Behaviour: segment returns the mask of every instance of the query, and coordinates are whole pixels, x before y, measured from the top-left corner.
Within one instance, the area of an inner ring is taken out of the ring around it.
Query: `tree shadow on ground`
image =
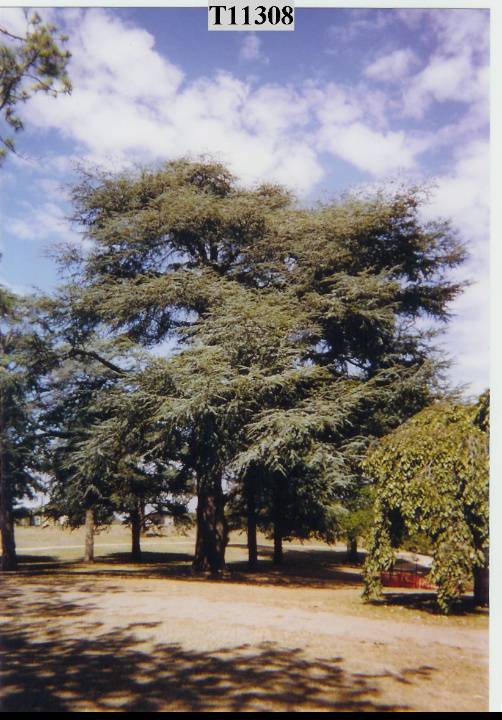
[[[269,586],[307,587],[319,589],[330,587],[361,585],[361,574],[359,569],[342,567],[344,552],[337,550],[310,550],[306,552],[291,550],[286,550],[284,563],[278,567],[273,564],[270,549],[266,547],[261,547],[258,568],[252,572],[248,570],[247,561],[231,560],[227,561],[227,572],[216,581],[221,582]],[[32,577],[39,575],[53,575],[60,578],[66,574],[77,575],[86,575],[90,573],[97,576],[107,578],[130,576],[135,578],[156,579],[166,578],[189,581],[198,580],[204,577],[214,581],[208,574],[194,572],[192,568],[193,554],[180,552],[163,552],[143,551],[141,561],[133,561],[129,552],[114,552],[97,556],[94,563],[85,564],[80,560],[68,560],[64,561],[43,557],[44,562],[20,564],[19,572]]]
[[[24,554],[22,555],[18,555],[17,558],[18,564],[49,564],[59,562],[55,556],[47,555],[30,555]]]
[[[2,712],[126,711],[130,712],[189,711],[322,711],[385,712],[411,709],[404,706],[392,705],[381,702],[379,684],[382,678],[398,683],[409,683],[429,677],[435,669],[427,666],[405,669],[398,674],[386,672],[376,675],[349,672],[344,667],[343,658],[321,659],[308,658],[301,649],[280,647],[272,643],[262,643],[257,646],[246,645],[209,652],[190,650],[175,644],[155,642],[146,645],[141,632],[145,627],[152,633],[159,622],[133,623],[124,628],[111,628],[85,620],[85,608],[62,600],[61,594],[42,603],[23,601],[22,606],[22,621],[13,616],[4,624],[0,647]],[[12,613],[20,607],[15,593],[9,593],[8,608]]]
[[[141,560],[133,561],[130,552],[113,552],[102,555],[96,558],[96,564],[115,564],[120,565],[133,564],[139,566],[158,565],[169,564],[167,565],[178,564],[191,564],[193,559],[193,555],[189,553],[174,552],[168,552],[142,551],[141,556]]]
[[[93,576],[105,579],[115,579],[128,577],[147,580],[170,579],[191,582],[205,579],[209,582],[297,588],[332,589],[343,587],[362,587],[362,568],[346,565],[346,551],[339,548],[328,549],[286,550],[284,563],[276,567],[272,561],[272,550],[266,546],[259,546],[259,562],[256,570],[250,571],[243,560],[230,560],[227,564],[227,571],[223,576],[215,578],[206,573],[194,572],[192,568],[192,553],[143,551],[141,561],[133,561],[129,552],[117,551],[98,556],[93,564],[85,564],[81,561],[69,560],[63,561],[51,556],[20,556],[19,574],[34,578],[38,576],[46,578],[49,583],[53,580],[60,581],[67,577],[82,577]],[[435,592],[426,590],[414,591],[394,588],[392,592],[386,591],[381,599],[371,602],[377,606],[395,606],[431,614],[440,614]],[[453,605],[450,612],[455,615],[478,614],[486,615],[489,610],[475,607],[472,595],[465,595]],[[228,548],[240,548],[245,546],[233,543]]]
[[[435,615],[441,615],[442,611],[437,602],[437,593],[433,591],[404,591],[384,592],[382,598],[371,601],[371,605],[382,606],[397,606],[406,609],[417,611],[417,610]],[[453,602],[449,615],[474,615],[487,616],[489,612],[488,608],[476,606],[472,595],[464,595]]]
[[[338,566],[339,558],[329,558],[327,552],[318,556],[299,552],[289,551],[282,566],[275,566],[271,558],[261,560],[255,570],[249,572],[246,561],[228,562],[228,568],[230,575],[234,582],[243,582],[251,584],[288,586],[293,587],[308,587],[321,589],[327,587],[352,586],[360,585],[362,581],[361,569]]]

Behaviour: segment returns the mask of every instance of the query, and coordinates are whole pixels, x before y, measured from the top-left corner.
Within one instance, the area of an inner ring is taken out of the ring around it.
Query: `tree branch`
[[[22,42],[26,42],[26,37],[19,36],[12,33],[2,27],[0,27],[0,33],[1,33],[13,39],[18,40]]]
[[[101,357],[97,352],[93,351],[89,351],[75,348],[68,353],[68,357],[78,357],[91,358],[99,362],[106,367],[120,375],[128,374],[126,370],[106,359]]]

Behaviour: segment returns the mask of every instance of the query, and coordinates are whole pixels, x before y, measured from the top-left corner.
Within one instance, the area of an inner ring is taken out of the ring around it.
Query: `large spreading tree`
[[[323,207],[301,208],[283,188],[267,185],[244,190],[227,169],[216,163],[178,161],[135,173],[86,175],[74,190],[75,221],[82,227],[91,249],[79,255],[74,248],[63,259],[73,281],[66,293],[76,352],[96,330],[150,347],[167,342],[183,350],[154,371],[150,389],[159,403],[156,432],[162,434],[169,453],[176,447],[198,490],[198,534],[196,564],[222,568],[226,539],[225,484],[233,477],[248,483],[251,472],[267,475],[267,487],[279,489],[284,476],[292,493],[297,477],[315,478],[319,468],[350,466],[345,455],[366,437],[387,432],[431,402],[441,365],[434,356],[430,335],[417,320],[426,316],[440,322],[448,319],[447,305],[462,288],[448,279],[448,272],[463,260],[464,250],[447,222],[423,223],[419,211],[423,196],[419,189],[404,189],[390,195],[348,196]],[[274,325],[270,349],[263,325],[273,306],[295,319],[288,328]],[[344,413],[345,400],[338,398],[341,414],[334,411],[338,393],[345,397],[357,385],[358,401]],[[287,359],[274,375],[274,356],[280,359],[283,348]],[[250,308],[247,318],[232,305]],[[259,354],[262,338],[269,357]],[[278,382],[272,393],[266,389],[271,382]]]

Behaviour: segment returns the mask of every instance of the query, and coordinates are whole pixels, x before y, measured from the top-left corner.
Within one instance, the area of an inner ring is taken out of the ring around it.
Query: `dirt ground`
[[[286,545],[285,568],[272,569],[269,544],[261,538],[259,572],[246,573],[244,538],[233,536],[228,551],[229,577],[216,581],[191,575],[190,564],[193,538],[170,534],[162,538],[144,538],[144,563],[131,565],[127,557],[128,535],[118,527],[97,537],[97,562],[93,565],[80,564],[82,535],[53,528],[20,528],[17,534],[18,549],[24,560],[18,573],[9,574],[1,585],[1,617],[2,631],[0,685],[3,711],[148,711],[354,711],[486,711],[488,700],[488,614],[470,609],[467,602],[462,614],[446,617],[435,614],[431,593],[387,592],[383,602],[374,606],[361,601],[360,568],[345,565],[343,548],[318,544]]]

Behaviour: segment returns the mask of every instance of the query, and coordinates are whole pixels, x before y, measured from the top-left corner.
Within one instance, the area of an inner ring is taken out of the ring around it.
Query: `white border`
[[[302,0],[295,2],[295,7],[310,8],[326,8],[330,7],[344,9],[357,8],[382,9],[403,8],[401,9],[442,8],[467,9],[471,8],[486,9],[493,9],[497,4],[497,0],[458,0],[454,1],[424,0],[420,2],[400,0],[402,2],[380,2],[376,0],[364,0],[348,2],[331,0]],[[53,2],[49,3],[43,0],[36,0],[32,2],[0,2],[0,7],[131,7],[142,9],[165,7],[207,7],[208,3],[203,0],[150,0],[140,6],[136,0],[122,0],[103,2],[98,0],[68,1]]]
[[[502,19],[501,4],[493,1],[491,8],[491,129],[490,149],[491,169],[491,234],[490,253],[491,317],[490,385],[491,389],[491,441],[490,445],[491,459],[490,488],[490,637],[490,712],[502,712],[502,524],[497,518],[502,512],[502,488],[500,482],[502,474],[502,444],[496,440],[502,437],[502,338],[500,322],[497,310],[502,309],[502,249],[498,240],[502,229],[502,219],[500,189],[502,185],[502,87],[501,83],[502,63],[502,49],[499,41],[502,36]]]
[[[502,488],[500,481],[502,469],[502,322],[496,310],[502,309],[502,249],[496,241],[502,234],[502,144],[502,13],[500,0],[458,0],[447,2],[436,0],[382,2],[366,0],[348,2],[331,0],[296,0],[295,8],[360,8],[379,9],[400,8],[404,9],[423,8],[476,8],[491,10],[491,142],[490,146],[491,168],[491,249],[490,259],[491,279],[491,323],[490,380],[492,404],[491,409],[491,473],[490,490],[491,544],[490,557],[490,712],[502,712]],[[141,9],[168,7],[207,7],[208,3],[203,0],[150,0],[142,6],[136,0],[122,0],[103,2],[91,0],[49,2],[42,0],[34,0],[30,2],[0,2],[0,7],[134,7]],[[499,523],[497,513],[501,518]]]

